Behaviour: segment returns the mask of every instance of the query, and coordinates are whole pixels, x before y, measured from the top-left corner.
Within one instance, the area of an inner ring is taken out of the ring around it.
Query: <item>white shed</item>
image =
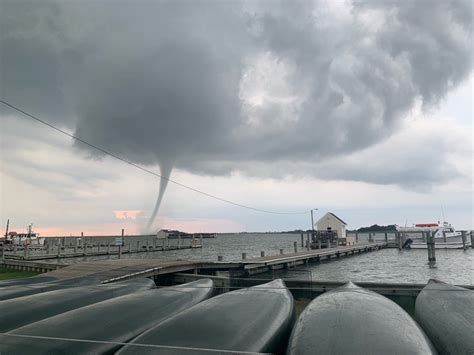
[[[338,238],[346,238],[346,229],[347,223],[345,222],[334,214],[330,212],[328,212],[318,220],[315,224],[315,230],[322,231],[330,229],[337,232]]]

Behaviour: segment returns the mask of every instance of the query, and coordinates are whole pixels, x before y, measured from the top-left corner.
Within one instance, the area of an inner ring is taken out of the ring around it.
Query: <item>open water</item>
[[[318,264],[311,264],[306,267],[288,271],[281,271],[274,274],[286,278],[297,278],[327,281],[347,281],[403,283],[426,283],[431,277],[447,282],[460,285],[474,285],[474,250],[450,250],[436,249],[436,255],[437,263],[435,268],[430,268],[427,263],[427,250],[412,250],[384,249],[378,251],[347,257]],[[213,239],[203,239],[203,249],[189,249],[159,252],[124,254],[121,258],[166,258],[188,260],[203,260],[216,261],[218,255],[223,256],[223,261],[241,261],[242,253],[246,253],[248,258],[260,256],[260,252],[264,251],[266,255],[278,255],[281,248],[286,253],[293,252],[293,243],[297,241],[299,250],[301,249],[301,239],[299,234],[222,234]],[[116,260],[117,256],[76,258],[62,261],[67,263],[108,258]],[[378,239],[382,240],[384,235],[377,235]]]

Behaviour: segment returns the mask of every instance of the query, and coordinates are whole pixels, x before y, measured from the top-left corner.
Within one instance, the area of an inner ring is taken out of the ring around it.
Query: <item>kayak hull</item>
[[[359,287],[350,283],[316,298],[308,305],[299,318],[292,332],[288,347],[288,354],[294,355],[318,353],[323,354],[398,354],[402,355],[411,354],[437,354],[430,341],[413,319],[400,307],[388,299],[371,291]]]
[[[100,302],[51,317],[16,329],[8,333],[12,335],[0,335],[0,353],[13,354],[33,354],[44,353],[65,354],[88,353],[92,354],[113,352],[121,346],[115,343],[125,343],[156,324],[210,297],[213,291],[213,280],[205,279],[183,285],[143,291]],[[55,339],[23,338],[19,336],[57,338]]]
[[[415,318],[433,342],[438,350],[442,353],[451,354],[474,354],[474,291],[440,282],[435,280],[431,280],[418,295],[415,306]]]
[[[62,313],[98,302],[117,297],[131,293],[150,289],[155,287],[154,281],[146,278],[132,280],[108,284],[92,286],[70,288],[45,292],[17,298],[10,299],[0,302],[0,332],[4,332]]]
[[[64,280],[60,280],[30,284],[18,284],[4,287],[0,288],[0,301],[26,296],[39,293],[68,288],[74,287],[87,286],[98,284],[100,281],[93,277],[80,277],[78,278],[68,279]]]
[[[281,352],[285,347],[294,319],[294,303],[293,298],[281,279],[266,284],[222,294],[199,304],[173,317],[142,334],[118,352],[118,354],[151,353],[158,351],[162,354],[168,354],[206,353],[206,349],[240,352]],[[133,343],[166,346],[158,349],[133,346]]]

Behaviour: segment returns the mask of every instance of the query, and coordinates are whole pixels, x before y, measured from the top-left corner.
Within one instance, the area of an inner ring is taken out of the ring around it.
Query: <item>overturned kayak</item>
[[[29,277],[16,279],[6,280],[0,281],[0,288],[4,287],[22,285],[38,284],[38,283],[55,281],[57,279],[56,278],[49,276],[32,276],[34,277]]]
[[[86,277],[81,277],[77,278],[45,282],[30,284],[25,285],[23,284],[8,286],[0,288],[0,301],[39,293],[68,288],[72,287],[87,286],[96,284],[100,281],[93,277],[88,276]]]
[[[16,329],[4,335],[0,335],[0,354],[40,354],[44,353],[61,354],[80,354],[86,353],[93,354],[116,351],[120,346],[115,343],[123,343],[128,341],[160,322],[210,297],[213,291],[213,282],[209,278],[177,286],[138,292],[87,306],[36,322]],[[41,339],[41,337],[48,337],[56,339]]]
[[[151,329],[134,339],[131,343],[120,350],[118,354],[154,353],[167,354],[185,354],[190,353],[195,354],[206,353],[206,349],[211,349],[214,353],[219,350],[239,352],[280,352],[284,350],[294,319],[294,306],[293,297],[286,287],[282,280],[276,280],[265,284],[222,294],[199,304],[175,316]],[[147,347],[143,345],[158,346],[160,347]]]
[[[433,342],[440,353],[449,354],[474,354],[474,291],[460,287],[451,285],[435,280],[430,280],[428,284],[424,287],[417,297],[415,307],[415,318]]]
[[[313,300],[305,309],[299,318],[292,332],[288,347],[288,354],[311,354],[315,353],[324,354],[398,354],[402,355],[411,354],[437,354],[430,341],[413,319],[400,307],[390,300],[374,292],[358,287],[352,283],[348,283]]]
[[[153,280],[145,278],[101,285],[78,287],[57,290],[6,300],[0,302],[0,332],[4,332],[68,311],[105,300],[135,292],[141,291],[154,288],[155,284]]]

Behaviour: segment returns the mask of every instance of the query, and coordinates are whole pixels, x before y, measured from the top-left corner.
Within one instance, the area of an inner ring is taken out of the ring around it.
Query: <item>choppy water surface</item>
[[[300,278],[318,280],[345,281],[386,282],[395,283],[425,283],[431,278],[436,278],[443,281],[456,284],[474,285],[474,250],[436,250],[437,268],[430,268],[427,264],[427,250],[412,250],[384,249],[378,251],[347,257],[318,264],[310,264],[307,268],[284,272],[274,273],[285,278]],[[218,255],[223,256],[224,261],[237,261],[241,259],[242,253],[246,253],[248,258],[260,256],[260,251],[264,251],[266,255],[277,255],[282,248],[287,253],[293,252],[293,243],[297,241],[299,251],[301,240],[300,235],[294,234],[228,234],[226,235],[219,235],[214,239],[203,239],[203,248],[170,251],[127,254],[122,255],[123,258],[167,258],[189,260],[203,260],[216,261]],[[105,257],[87,257],[71,259],[66,262],[78,262],[85,259],[90,260],[102,259]],[[117,258],[115,255],[104,258]]]

